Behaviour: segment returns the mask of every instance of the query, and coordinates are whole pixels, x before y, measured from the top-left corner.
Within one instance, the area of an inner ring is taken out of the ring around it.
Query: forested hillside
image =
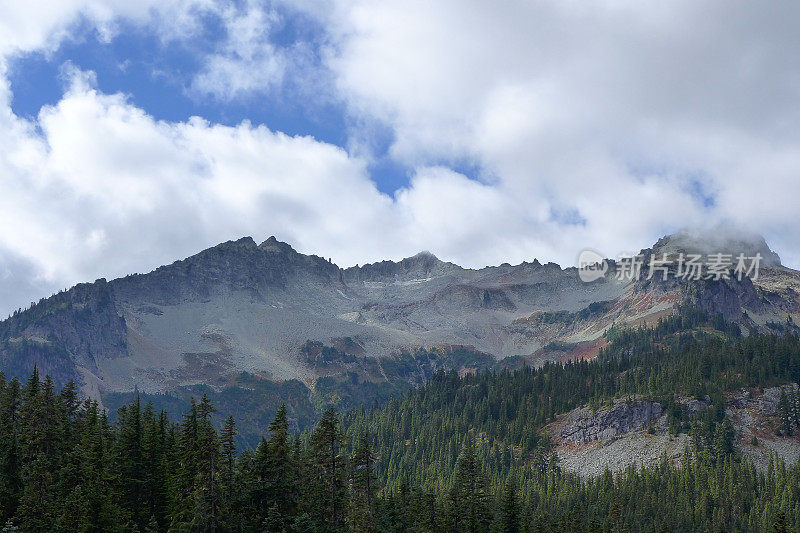
[[[800,341],[795,335],[740,335],[738,327],[689,308],[649,329],[611,329],[610,343],[593,362],[550,363],[538,369],[487,371],[461,377],[456,372],[438,372],[428,384],[375,410],[326,411],[313,429],[295,435],[283,406],[256,449],[239,449],[234,419],[217,428],[212,423],[213,404],[202,396],[177,424],[138,399],[121,409],[113,426],[94,401],[80,401],[72,383],[57,391],[53,381],[35,373],[25,382],[0,380],[0,522],[23,531],[690,531],[787,531],[800,525],[800,467],[774,460],[761,472],[734,446],[732,425],[725,415],[725,391],[794,383],[800,378]],[[585,404],[598,408],[614,398],[632,395],[657,400],[668,408],[671,432],[688,432],[693,438],[681,460],[584,480],[562,471],[542,428],[559,414]],[[778,421],[787,433],[794,431],[800,420],[800,398],[791,393],[782,397]],[[693,415],[674,400],[679,394],[705,399],[707,407]]]

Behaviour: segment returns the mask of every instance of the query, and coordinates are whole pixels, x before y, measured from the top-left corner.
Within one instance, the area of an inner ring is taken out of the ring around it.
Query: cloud
[[[232,237],[276,235],[303,250],[328,256],[343,265],[409,255],[424,248],[467,267],[539,259],[571,264],[584,246],[612,255],[645,247],[662,234],[686,226],[730,222],[767,235],[787,264],[800,265],[797,200],[800,196],[799,80],[795,57],[800,38],[791,23],[797,16],[791,3],[762,6],[741,2],[624,3],[528,2],[370,2],[358,0],[300,3],[136,2],[63,1],[48,10],[28,3],[0,11],[0,256],[0,296],[7,297],[6,311],[38,298],[43,287],[55,289],[80,281],[145,271]],[[338,100],[348,113],[349,150],[302,136],[293,136],[245,122],[229,128],[196,117],[184,122],[157,121],[125,94],[105,94],[97,90],[91,73],[69,64],[62,69],[68,84],[62,99],[31,121],[15,116],[9,105],[12,95],[2,72],[4,58],[31,51],[46,51],[92,27],[108,40],[128,24],[164,33],[164,39],[197,39],[208,16],[222,22],[224,38],[210,47],[190,90],[218,101],[291,93],[300,104],[310,92]],[[387,157],[411,171],[411,181],[392,197],[378,192],[368,171],[374,130],[392,140]],[[319,33],[280,43],[277,35],[291,9],[312,20]],[[18,289],[7,290],[2,279],[11,279]]]
[[[221,102],[241,101],[271,97],[273,102],[309,105],[311,101],[328,103],[336,97],[331,93],[332,82],[329,70],[321,63],[320,46],[325,40],[324,31],[316,26],[321,4],[307,5],[279,0],[272,1],[246,0],[238,3],[218,4],[215,14],[224,37],[214,45],[213,50],[201,59],[201,67],[190,83],[189,92],[196,97],[211,97]]]
[[[2,305],[0,309],[0,319],[4,319],[9,314],[18,309],[26,308],[32,303],[40,298],[45,297],[63,288],[43,278],[32,275],[38,269],[38,265],[25,258],[5,249],[0,249],[0,301]]]
[[[202,68],[192,82],[192,89],[197,92],[210,94],[222,99],[232,99],[248,96],[255,92],[261,93],[281,85],[287,67],[290,63],[289,51],[273,45],[269,35],[280,22],[280,17],[276,10],[249,0],[242,6],[231,5],[222,12],[221,16],[226,36],[218,51],[209,55],[204,59]]]
[[[259,237],[270,231],[303,245],[308,251],[331,252],[341,260],[356,262],[357,242],[375,243],[392,233],[386,211],[392,209],[390,199],[380,194],[366,174],[365,165],[340,148],[305,137],[291,137],[246,123],[233,127],[214,125],[196,117],[184,123],[159,122],[131,104],[123,94],[103,95],[86,83],[92,76],[74,70],[71,85],[57,105],[43,108],[38,119],[39,134],[32,125],[12,115],[5,124],[7,155],[0,163],[5,189],[0,201],[3,227],[11,228],[15,221],[26,221],[18,230],[0,233],[0,244],[38,265],[43,277],[54,282],[87,279],[100,275],[113,276],[150,269],[225,239],[251,234]],[[364,228],[356,241],[350,231],[355,227]]]
[[[383,121],[395,133],[390,155],[409,166],[451,165],[466,159],[481,169],[481,176],[511,209],[521,199],[536,206],[545,201],[553,212],[570,212],[585,223],[578,231],[598,246],[631,247],[649,236],[690,223],[735,220],[799,250],[800,240],[792,229],[800,220],[796,209],[800,168],[798,119],[800,86],[795,59],[800,37],[789,22],[799,15],[797,6],[783,2],[766,7],[744,2],[679,2],[666,5],[655,2],[600,2],[588,4],[569,2],[373,2],[356,0],[335,2],[335,9],[322,13],[332,41],[326,57],[341,96],[353,114]],[[575,245],[565,240],[557,257]],[[555,226],[556,231],[570,234],[575,228]]]
[[[165,40],[188,36],[197,30],[204,15],[217,12],[220,8],[218,3],[213,0],[178,0],[167,2],[152,0],[140,0],[133,2],[126,0],[34,0],[26,2],[8,2],[0,5],[0,62],[14,55],[34,51],[50,53],[66,39],[79,38],[87,31],[95,30],[102,40],[109,41],[116,33],[121,21],[149,27]]]

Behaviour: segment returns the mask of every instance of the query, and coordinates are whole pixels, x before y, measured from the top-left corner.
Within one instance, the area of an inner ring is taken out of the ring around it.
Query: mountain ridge
[[[227,241],[146,273],[76,285],[0,322],[0,367],[10,375],[26,375],[35,365],[61,382],[74,378],[85,395],[96,398],[137,389],[150,393],[174,392],[188,387],[211,386],[218,390],[241,386],[237,378],[242,372],[273,382],[299,380],[315,394],[320,378],[352,389],[356,387],[388,391],[415,383],[443,364],[465,372],[507,357],[520,357],[534,366],[548,360],[592,357],[602,345],[602,335],[613,323],[646,324],[672,313],[682,302],[689,302],[752,330],[792,324],[800,315],[800,274],[773,261],[765,267],[757,283],[748,279],[693,282],[679,279],[620,280],[611,275],[590,283],[580,281],[576,267],[562,268],[554,263],[527,262],[470,269],[446,262],[425,251],[404,259],[343,268],[320,256],[303,254],[273,236],[258,244],[251,236]],[[647,255],[672,241],[666,237],[641,253]],[[460,349],[474,355],[453,357]],[[756,249],[767,247],[762,238]]]

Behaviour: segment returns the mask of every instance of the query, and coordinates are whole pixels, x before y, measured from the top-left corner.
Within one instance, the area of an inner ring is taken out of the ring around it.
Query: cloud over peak
[[[8,310],[78,281],[142,271],[238,236],[277,234],[303,251],[330,256],[343,265],[407,256],[422,248],[467,267],[539,259],[571,263],[581,248],[590,247],[611,255],[649,245],[656,237],[680,227],[729,222],[766,234],[788,265],[800,265],[797,200],[800,196],[799,93],[797,54],[800,38],[792,26],[799,9],[788,3],[760,6],[743,2],[618,3],[528,2],[371,2],[358,0],[300,3],[246,1],[234,4],[203,0],[174,2],[66,0],[49,4],[9,4],[0,10],[0,208],[0,289]],[[230,102],[301,110],[313,116],[312,101],[333,102],[348,128],[345,146],[322,142],[311,135],[287,135],[269,124],[218,124],[202,116],[176,121],[158,120],[151,111],[135,103],[139,87],[134,84],[121,92],[100,90],[104,72],[92,72],[75,59],[61,68],[66,86],[60,98],[29,120],[15,114],[5,68],[24,53],[51,53],[66,41],[84,39],[93,31],[99,42],[158,35],[156,54],[169,54],[171,42],[193,52],[196,69],[176,87],[223,109]],[[380,192],[369,170],[382,161],[407,169],[409,180],[391,196]]]

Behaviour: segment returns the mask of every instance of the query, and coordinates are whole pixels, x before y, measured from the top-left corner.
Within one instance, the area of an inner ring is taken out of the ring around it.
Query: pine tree
[[[310,437],[310,469],[312,486],[309,495],[311,515],[329,531],[337,531],[342,528],[347,495],[345,478],[346,474],[345,461],[342,453],[344,436],[339,428],[339,422],[338,415],[335,409],[329,408],[323,415]]]
[[[520,511],[517,496],[517,487],[513,477],[509,477],[505,485],[502,495],[502,500],[500,506],[499,521],[500,519],[499,531],[503,533],[516,533],[520,531]]]
[[[129,520],[141,530],[145,526],[149,516],[145,508],[145,460],[143,446],[143,433],[140,395],[137,393],[133,403],[126,407],[120,409],[118,413],[118,438],[115,444],[116,484],[120,493],[121,505]]]
[[[220,522],[221,510],[221,478],[220,474],[221,454],[221,449],[218,436],[211,422],[211,414],[216,411],[205,393],[197,407],[197,431],[198,457],[200,461],[195,491],[196,497],[196,509],[193,523],[205,531],[215,532]]]
[[[235,439],[237,432],[235,422],[233,417],[229,416],[220,435],[222,450],[222,454],[224,465],[224,482],[226,502],[226,506],[228,509],[232,508],[235,476],[236,456],[236,444]]]
[[[19,439],[20,382],[14,379],[7,383],[1,371],[0,373],[0,440],[3,444],[0,448],[0,516],[10,517],[14,516],[22,488]]]
[[[23,392],[24,401],[20,410],[20,416],[23,427],[20,437],[23,464],[22,477],[24,486],[17,511],[17,517],[26,524],[26,528],[43,530],[52,529],[56,518],[55,485],[54,475],[58,472],[57,450],[58,440],[57,430],[58,422],[54,384],[48,375],[44,382],[40,384],[38,372],[34,366],[34,371]]]
[[[265,495],[268,508],[274,507],[273,517],[278,517],[282,520],[295,513],[297,506],[297,481],[298,475],[292,455],[286,405],[282,404],[279,408],[273,421],[269,427],[269,439],[264,441],[263,445],[262,454],[257,454],[257,460],[260,476],[264,483]]]
[[[184,414],[179,430],[179,435],[175,444],[174,472],[172,492],[176,496],[173,500],[173,507],[171,513],[173,524],[189,524],[192,520],[195,502],[193,498],[186,496],[195,494],[195,486],[200,458],[198,439],[198,412],[196,400],[191,397],[189,409]]]
[[[169,496],[168,477],[168,467],[166,451],[166,415],[162,412],[158,419],[155,415],[152,404],[148,402],[142,415],[143,430],[142,441],[142,449],[144,469],[143,476],[143,514],[163,527],[167,524],[167,519]]]
[[[375,502],[378,487],[374,472],[374,464],[376,459],[371,450],[369,439],[366,434],[362,434],[357,447],[352,455],[350,463],[350,470],[351,502],[348,520],[353,531],[373,531],[375,526],[374,520]]]
[[[475,452],[475,444],[472,436],[468,435],[457,464],[453,482],[450,493],[450,521],[454,530],[473,533],[486,530],[491,520],[487,489],[487,480]]]
[[[86,531],[98,532],[110,530],[119,519],[119,509],[115,504],[118,498],[110,482],[112,477],[109,473],[116,470],[111,452],[113,444],[113,434],[104,411],[99,414],[97,402],[92,401],[85,403],[84,412],[85,427],[79,436],[81,457],[80,468],[83,489],[81,493],[82,502],[84,506],[83,527]]]

